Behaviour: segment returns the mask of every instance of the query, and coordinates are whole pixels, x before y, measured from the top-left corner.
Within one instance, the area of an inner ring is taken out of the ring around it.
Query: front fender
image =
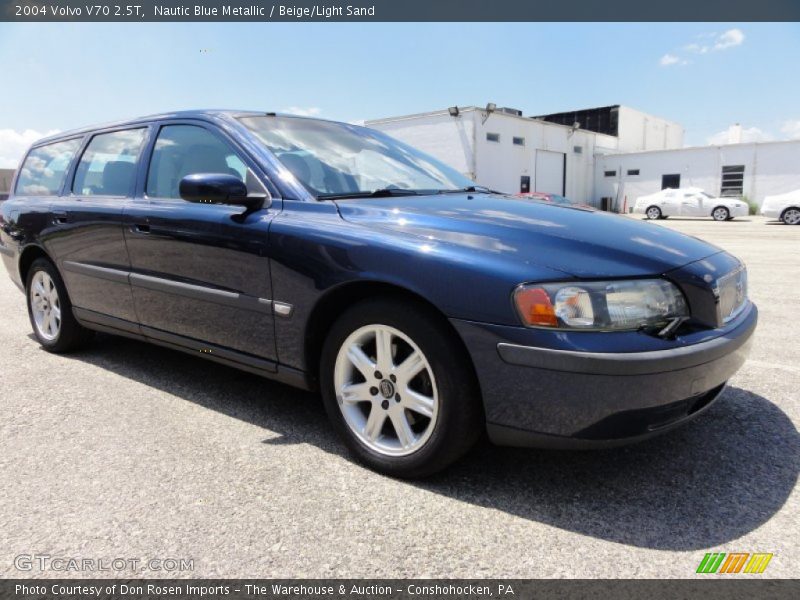
[[[511,303],[511,294],[518,284],[525,281],[566,279],[565,273],[530,264],[521,273],[519,264],[485,252],[426,239],[418,236],[350,223],[342,219],[332,203],[284,201],[284,211],[273,220],[270,230],[271,269],[274,301],[292,304],[291,317],[276,319],[276,332],[281,362],[304,369],[304,338],[309,318],[318,302],[337,286],[356,281],[380,282],[405,289],[428,301],[447,317],[507,325],[519,325]]]

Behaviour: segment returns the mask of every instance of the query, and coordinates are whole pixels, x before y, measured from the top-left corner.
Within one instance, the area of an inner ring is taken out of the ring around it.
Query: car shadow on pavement
[[[697,420],[663,436],[633,446],[595,451],[552,451],[495,447],[485,440],[449,470],[432,478],[402,483],[462,501],[604,540],[646,548],[669,550],[695,550],[730,542],[759,527],[779,511],[795,487],[800,469],[800,435],[788,416],[767,398],[733,386]],[[347,454],[330,427],[319,396],[175,351],[122,338],[102,335],[91,348],[68,357],[86,362],[192,402],[280,434],[264,444],[311,444],[336,455]]]

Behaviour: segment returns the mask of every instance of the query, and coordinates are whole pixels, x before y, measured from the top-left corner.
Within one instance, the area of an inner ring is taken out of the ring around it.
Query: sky
[[[713,23],[615,24],[596,23],[398,24],[300,23],[2,24],[0,35],[0,168],[14,168],[28,144],[45,134],[106,121],[180,109],[227,108],[291,112],[344,121],[355,121],[492,102],[522,110],[526,116],[621,103],[684,125],[686,146],[726,142],[728,126],[741,123],[745,141],[800,138],[800,24]]]

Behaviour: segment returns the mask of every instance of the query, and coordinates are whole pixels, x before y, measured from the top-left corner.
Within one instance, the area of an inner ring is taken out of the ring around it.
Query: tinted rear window
[[[26,158],[20,170],[16,186],[16,195],[37,195],[42,196],[57,195],[61,187],[66,172],[81,143],[79,138],[47,145],[33,149]]]
[[[136,174],[136,163],[145,139],[146,129],[139,128],[96,135],[87,147],[77,167],[72,188],[74,194],[83,195],[125,196],[131,192]]]

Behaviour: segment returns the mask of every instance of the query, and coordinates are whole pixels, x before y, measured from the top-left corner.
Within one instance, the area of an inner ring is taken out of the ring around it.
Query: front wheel
[[[662,212],[660,208],[656,206],[650,206],[646,211],[646,216],[648,219],[655,220],[662,218]]]
[[[442,319],[424,306],[383,299],[362,302],[344,313],[334,325],[323,347],[320,378],[326,410],[337,431],[357,458],[375,470],[398,477],[421,477],[441,470],[456,460],[472,446],[482,432],[483,420],[477,382],[460,342]]]
[[[67,352],[83,345],[92,337],[92,332],[82,327],[73,316],[71,303],[62,279],[55,266],[48,259],[40,258],[32,263],[26,279],[26,291],[29,316],[36,338],[45,350],[56,353]]]
[[[715,221],[727,221],[730,217],[730,213],[728,209],[724,207],[716,207],[712,212],[712,216]]]
[[[783,212],[781,216],[781,220],[784,224],[789,225],[796,225],[800,224],[800,209],[792,207],[787,209]]]

